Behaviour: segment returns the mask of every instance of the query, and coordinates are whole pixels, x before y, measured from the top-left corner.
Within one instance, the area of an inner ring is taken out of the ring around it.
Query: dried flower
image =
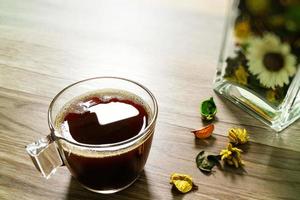
[[[251,30],[250,29],[250,25],[248,20],[244,20],[244,21],[237,22],[235,26],[234,33],[237,38],[238,39],[242,41],[246,39],[250,34]]]
[[[198,130],[191,131],[193,134],[194,132],[195,137],[201,139],[205,139],[211,136],[212,133],[214,129],[214,125],[212,124],[209,125],[204,127]]]
[[[272,89],[271,89],[266,92],[266,96],[267,100],[271,102],[275,102],[276,100],[276,91]]]
[[[246,56],[249,61],[249,72],[257,77],[261,85],[265,87],[274,89],[279,86],[279,87],[283,87],[284,85],[288,85],[290,81],[290,77],[294,76],[296,72],[296,56],[292,54],[290,45],[287,43],[282,43],[279,37],[271,33],[265,33],[262,38],[258,37],[253,37],[249,40],[249,44],[248,51]]]
[[[256,1],[250,0],[246,0],[245,2],[248,9],[251,13],[255,15],[259,15],[266,14],[271,7],[270,4],[271,6],[271,0],[254,0]]]
[[[208,121],[213,119],[217,112],[217,110],[216,106],[212,97],[211,98],[202,102],[200,106],[200,111],[202,118],[202,119],[207,120],[208,120]]]
[[[245,69],[244,67],[240,65],[235,71],[235,74],[234,72],[237,82],[243,85],[246,85],[248,81],[248,78],[249,74]]]
[[[241,154],[242,150],[236,147],[233,147],[231,143],[228,143],[227,149],[221,150],[220,155],[222,156],[221,158],[226,164],[233,165],[237,168],[242,165],[243,165],[242,159],[241,158]]]
[[[249,138],[248,133],[246,129],[236,128],[231,128],[230,130],[229,128],[228,135],[229,141],[235,145],[242,144],[243,144],[247,142],[248,142]]]
[[[197,186],[193,183],[192,178],[190,175],[175,173],[173,173],[170,178],[170,184],[172,184],[178,191],[182,193],[186,193],[192,190],[193,189],[197,189]]]

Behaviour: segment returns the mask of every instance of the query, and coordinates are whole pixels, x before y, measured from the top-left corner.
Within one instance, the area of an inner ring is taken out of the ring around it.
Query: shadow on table
[[[147,199],[151,199],[151,194],[149,190],[149,187],[145,171],[143,171],[138,179],[135,183],[128,188],[122,191],[115,194],[105,195],[92,192],[82,187],[78,181],[72,177],[70,181],[68,190],[66,193],[66,200],[80,200],[84,199],[95,200],[99,200],[103,199],[107,200],[112,199],[116,199],[120,200],[124,199],[128,200],[129,199],[142,199],[140,200]]]
[[[216,138],[215,136],[210,136],[209,138],[205,139],[199,139],[195,138],[194,143],[196,148],[197,147],[202,148],[209,147],[213,146],[214,142],[215,144]]]
[[[184,196],[185,195],[181,193],[177,191],[175,191],[177,190],[173,187],[171,191],[172,193],[172,199],[175,200],[181,200]]]
[[[227,112],[233,118],[233,122],[226,122],[233,127],[247,127],[247,131],[252,134],[251,135],[251,139],[254,141],[261,141],[267,138],[270,139],[274,139],[276,135],[272,129],[266,125],[265,125],[257,119],[252,116],[242,109],[234,104],[230,101],[220,96],[219,100],[226,106]]]
[[[292,138],[288,137],[289,132],[294,132],[298,130],[296,129],[292,129],[290,128],[286,129],[279,134],[278,134],[273,130],[269,127],[248,114],[248,113],[232,103],[232,102],[218,95],[220,97],[219,99],[226,107],[231,114],[232,117],[234,117],[241,127],[246,126],[250,136],[250,140],[256,143],[277,147],[294,147],[289,144],[296,139]],[[251,144],[251,142],[240,146],[244,153],[246,153],[249,151]],[[245,118],[241,117],[241,113],[242,111],[245,115],[249,115],[249,117]],[[251,123],[252,120],[257,122],[254,123],[256,124]],[[292,137],[295,134],[291,134]],[[265,149],[261,150],[265,152]],[[299,118],[298,123],[300,122]],[[250,119],[251,121],[248,120]]]

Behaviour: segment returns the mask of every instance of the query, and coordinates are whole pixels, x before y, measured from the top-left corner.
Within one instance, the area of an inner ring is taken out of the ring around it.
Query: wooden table
[[[158,199],[300,199],[300,125],[299,121],[280,134],[276,134],[264,125],[224,99],[216,96],[212,89],[212,85],[222,36],[226,4],[226,0],[187,0],[183,1],[173,0],[40,0],[17,1],[13,0],[0,0],[0,181],[0,199],[16,200],[85,199]],[[48,180],[41,177],[34,167],[25,150],[25,145],[48,134],[47,111],[51,99],[62,89],[69,84],[85,78],[105,75],[120,76],[135,80],[147,86],[157,97],[159,104],[159,115],[151,153],[143,173],[136,183],[122,192],[112,195],[102,195],[90,192],[83,188],[71,177],[66,168],[62,167]],[[229,168],[222,170],[217,169],[211,176],[203,175],[194,164],[195,156],[202,150],[217,154],[227,145],[226,131],[232,127],[244,127],[251,133],[251,141],[243,157],[245,161],[244,170]],[[199,101],[214,96],[218,109],[213,138],[204,141],[196,140],[189,130],[203,126],[198,113]],[[168,177],[174,172],[188,173],[193,176],[195,182],[199,187],[198,191],[182,195],[172,192]]]

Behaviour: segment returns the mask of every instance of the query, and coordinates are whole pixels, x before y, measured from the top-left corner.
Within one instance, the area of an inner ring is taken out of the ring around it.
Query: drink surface
[[[123,91],[106,91],[104,92],[94,93],[77,98],[68,105],[60,115],[57,124],[62,131],[62,135],[66,138],[79,143],[88,144],[108,144],[120,142],[129,139],[142,132],[148,124],[148,111],[145,102],[144,102],[136,96]]]

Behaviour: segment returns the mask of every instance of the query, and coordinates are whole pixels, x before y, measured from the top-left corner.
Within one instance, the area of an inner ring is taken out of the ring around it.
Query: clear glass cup
[[[49,106],[48,115],[48,122],[50,130],[50,134],[44,138],[26,146],[27,151],[36,167],[42,174],[45,178],[49,178],[60,166],[66,166],[74,178],[80,182],[82,186],[92,191],[105,194],[114,193],[124,189],[131,185],[137,179],[145,164],[150,150],[156,121],[158,112],[157,102],[154,96],[147,88],[140,84],[127,79],[114,77],[98,77],[77,82],[67,87],[57,94]],[[93,145],[78,143],[63,136],[61,128],[55,127],[55,121],[62,108],[72,100],[77,97],[90,92],[104,89],[115,89],[129,92],[138,96],[149,106],[150,110],[147,127],[137,135],[131,138],[117,143],[97,145]]]
[[[214,83],[214,90],[240,107],[278,132],[282,130],[295,121],[300,117],[300,72],[299,68],[300,58],[300,2],[295,0],[285,1],[259,0],[261,1],[247,0],[230,0],[225,29],[224,37],[219,58],[219,62]]]

